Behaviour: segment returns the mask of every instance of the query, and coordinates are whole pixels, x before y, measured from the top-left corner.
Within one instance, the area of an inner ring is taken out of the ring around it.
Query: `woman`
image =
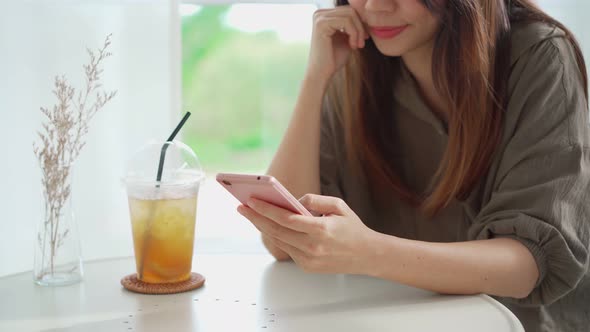
[[[588,271],[590,231],[588,186],[590,174],[586,68],[578,45],[569,30],[526,0],[338,0],[336,8],[316,11],[308,67],[291,123],[267,173],[279,179],[308,209],[320,213],[321,217],[302,217],[255,199],[237,209],[261,231],[265,246],[279,260],[290,259],[309,272],[364,274],[442,293],[459,294],[486,293],[500,298],[519,318],[527,331],[580,331],[588,329],[590,292]]]

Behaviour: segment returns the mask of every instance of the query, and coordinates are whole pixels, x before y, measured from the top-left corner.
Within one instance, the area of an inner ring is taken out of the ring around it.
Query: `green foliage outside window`
[[[221,171],[250,172],[261,172],[266,170],[287,126],[298,93],[310,46],[306,43],[287,43],[280,40],[275,31],[264,31],[256,33],[244,32],[225,24],[224,19],[231,6],[205,6],[195,14],[182,18],[183,74],[183,111],[191,111],[193,115],[184,130],[183,139],[197,153],[203,166],[208,173]]]

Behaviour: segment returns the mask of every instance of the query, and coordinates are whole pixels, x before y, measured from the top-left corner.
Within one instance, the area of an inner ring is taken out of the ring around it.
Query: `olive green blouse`
[[[365,175],[354,173],[347,160],[340,116],[325,103],[322,114],[320,169],[322,194],[343,198],[367,226],[377,231],[409,239],[438,242],[464,241],[497,237],[511,237],[523,243],[535,258],[540,274],[536,287],[525,299],[499,298],[521,321],[527,331],[588,331],[590,327],[590,276],[589,272],[590,214],[590,127],[583,85],[572,48],[561,30],[541,23],[513,25],[512,38],[511,69],[508,88],[509,98],[501,141],[489,171],[464,201],[455,200],[431,220],[395,197],[387,198],[388,204],[379,204],[371,200],[371,190]],[[391,128],[397,149],[398,174],[411,189],[418,193],[425,192],[441,160],[448,140],[446,125],[425,105],[410,72],[403,70],[392,90],[394,121]]]

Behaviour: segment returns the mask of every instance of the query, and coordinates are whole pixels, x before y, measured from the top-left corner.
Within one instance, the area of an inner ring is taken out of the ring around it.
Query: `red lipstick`
[[[408,26],[409,25],[403,25],[405,26],[391,27],[371,27],[370,30],[372,35],[378,38],[385,39],[390,39],[394,38],[403,32]]]

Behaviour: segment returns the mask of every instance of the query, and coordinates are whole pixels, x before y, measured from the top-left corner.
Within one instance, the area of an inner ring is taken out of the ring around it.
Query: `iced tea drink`
[[[184,186],[184,188],[157,188],[153,186],[140,188],[136,187],[130,189],[128,185],[130,215],[132,227],[135,256],[138,278],[146,283],[171,283],[189,280],[191,272],[196,218],[198,183],[194,183],[194,188]]]

